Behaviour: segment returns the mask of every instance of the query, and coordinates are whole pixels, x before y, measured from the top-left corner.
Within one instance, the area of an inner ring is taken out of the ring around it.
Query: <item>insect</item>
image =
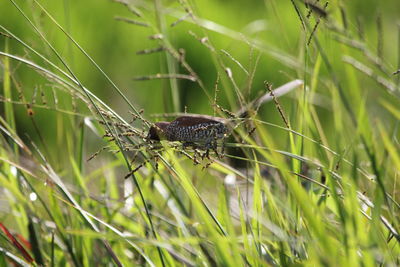
[[[156,122],[149,130],[147,139],[158,141],[165,139],[169,141],[178,141],[182,142],[184,147],[191,146],[202,150],[206,150],[206,154],[208,157],[208,150],[213,149],[216,153],[217,146],[217,142],[227,137],[228,135],[228,129],[224,122],[223,118],[200,115],[193,115],[189,116],[181,116],[170,122]]]

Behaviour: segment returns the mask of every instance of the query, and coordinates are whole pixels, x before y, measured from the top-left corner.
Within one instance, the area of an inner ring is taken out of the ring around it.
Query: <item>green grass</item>
[[[352,11],[355,5],[330,2],[326,13],[309,8],[299,1],[266,1],[249,9],[240,1],[233,1],[229,12],[221,9],[221,3],[182,1],[171,3],[163,0],[106,3],[105,13],[115,17],[121,27],[129,26],[120,36],[121,40],[130,41],[124,34],[132,33],[135,47],[142,47],[129,80],[136,79],[129,91],[124,81],[113,77],[130,65],[129,59],[110,67],[100,63],[74,36],[74,24],[60,22],[59,10],[50,3],[11,0],[6,4],[11,18],[24,26],[24,32],[15,33],[7,22],[0,23],[2,103],[0,150],[0,264],[59,266],[135,265],[152,266],[395,266],[400,264],[399,184],[400,154],[399,134],[400,106],[400,74],[392,74],[400,68],[394,37],[400,32],[383,30],[394,26],[386,21],[393,17],[391,0],[380,8],[387,12],[364,22]],[[201,113],[227,118],[232,131],[221,158],[212,152],[210,159],[198,157],[199,152],[175,142],[150,143],[145,137],[152,122],[170,119],[186,112]],[[66,0],[62,10],[68,21],[75,15]],[[108,46],[99,61],[114,59]],[[251,10],[254,17],[240,16]],[[100,42],[93,40],[92,46],[101,46]],[[116,43],[115,51],[124,46]]]

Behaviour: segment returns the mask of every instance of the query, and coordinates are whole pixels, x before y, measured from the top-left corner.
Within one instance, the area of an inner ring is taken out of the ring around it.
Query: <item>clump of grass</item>
[[[68,41],[68,45],[77,49],[103,77],[115,94],[130,110],[122,114],[87,88],[42,29],[40,21],[30,19],[29,14],[16,1],[10,3],[38,37],[44,47],[36,48],[0,24],[1,38],[5,43],[1,58],[4,115],[0,117],[1,143],[0,197],[5,195],[7,204],[0,208],[1,221],[0,261],[5,264],[68,265],[82,266],[101,265],[198,266],[325,265],[397,265],[400,259],[398,175],[400,164],[398,135],[399,91],[396,69],[384,56],[384,36],[381,15],[377,20],[378,38],[376,54],[358,33],[363,30],[350,27],[352,19],[344,7],[329,7],[324,3],[308,3],[304,6],[291,2],[301,36],[296,55],[245,32],[241,33],[200,16],[197,8],[185,0],[172,7],[158,0],[152,5],[145,2],[114,1],[125,6],[132,17],[115,17],[118,21],[146,28],[154,46],[141,49],[137,56],[161,55],[159,72],[134,75],[140,81],[167,80],[169,109],[162,116],[180,116],[186,113],[181,80],[194,84],[214,112],[234,125],[222,158],[212,154],[210,159],[196,158],[196,149],[188,149],[175,142],[152,143],[146,138],[148,130],[158,118],[137,107],[96,62],[39,2],[33,0],[34,5]],[[217,81],[199,74],[184,49],[177,47],[171,35],[181,24],[191,29],[183,35],[201,45],[209,59]],[[273,86],[269,80],[255,93],[258,72],[264,76],[261,59],[264,55],[277,60],[290,78],[282,87]],[[248,58],[238,55],[234,48],[219,47],[215,34],[247,45]],[[45,138],[46,122],[40,120],[40,113],[55,114],[55,144]],[[18,75],[20,71],[38,73],[41,77],[30,93]],[[16,119],[22,109],[34,129],[28,135],[22,132]],[[21,55],[9,51],[22,47],[25,52]],[[14,71],[13,67],[20,65],[29,67]],[[65,147],[66,151],[58,151],[56,147]],[[215,84],[211,90],[206,84]]]

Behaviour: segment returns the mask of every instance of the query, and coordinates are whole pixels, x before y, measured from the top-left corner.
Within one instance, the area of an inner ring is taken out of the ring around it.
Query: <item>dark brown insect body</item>
[[[228,130],[222,118],[208,117],[198,115],[200,116],[181,116],[171,122],[158,122],[149,129],[148,139],[155,140],[159,140],[164,138],[170,141],[180,141],[187,145],[195,145],[200,148],[209,149],[215,149],[217,145],[217,141],[227,136]]]

